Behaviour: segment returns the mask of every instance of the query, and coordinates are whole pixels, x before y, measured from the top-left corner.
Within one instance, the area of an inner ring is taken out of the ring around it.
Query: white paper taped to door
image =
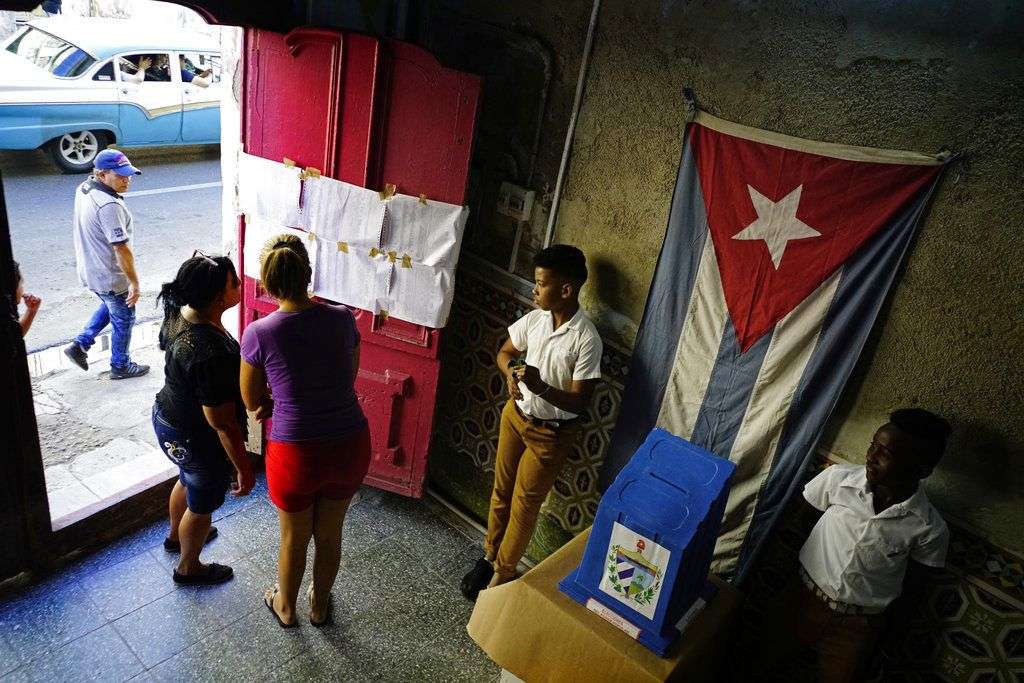
[[[333,241],[344,241],[351,247],[366,251],[372,247],[380,247],[381,233],[384,223],[385,203],[381,201],[377,192],[361,187],[326,177],[321,177],[305,181],[303,192],[303,205],[299,213],[298,227],[314,232],[317,236]]]
[[[395,267],[392,271],[387,295],[380,304],[393,317],[409,322],[433,328],[445,327],[450,311],[454,293],[454,270],[446,268],[434,267],[413,263],[412,268]]]
[[[243,264],[244,274],[255,279],[260,279],[260,265],[259,260],[263,247],[270,238],[282,234],[288,234],[296,236],[301,239],[309,254],[311,263],[315,263],[316,256],[319,251],[327,251],[323,249],[319,249],[317,243],[309,241],[307,233],[297,229],[280,227],[251,215],[246,220],[245,236],[243,254]]]
[[[299,204],[302,185],[300,177],[301,169],[252,155],[241,153],[239,157],[238,172],[238,182],[239,206],[241,213],[278,227],[295,227],[299,225]]]
[[[387,218],[383,239],[383,248],[412,256],[413,261],[429,266],[446,268],[454,270],[457,264],[463,236],[469,211],[467,207],[433,201],[422,202],[417,198],[404,195],[395,195],[387,201]]]
[[[337,243],[318,239],[318,247],[313,265],[313,291],[316,296],[335,302],[369,311],[375,314],[381,310],[381,302],[386,295],[392,264],[378,259],[372,259],[364,252],[356,252],[352,249],[346,254],[330,246]]]

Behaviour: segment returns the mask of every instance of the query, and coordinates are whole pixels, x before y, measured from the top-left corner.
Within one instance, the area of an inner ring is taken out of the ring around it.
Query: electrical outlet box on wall
[[[502,215],[508,216],[518,221],[528,221],[531,214],[535,196],[535,192],[504,181],[500,186],[497,209]]]

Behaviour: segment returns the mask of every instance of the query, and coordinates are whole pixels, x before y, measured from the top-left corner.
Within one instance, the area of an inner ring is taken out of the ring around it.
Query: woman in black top
[[[245,410],[239,395],[239,345],[220,323],[223,312],[240,301],[240,283],[230,258],[196,255],[184,262],[173,281],[163,285],[158,300],[163,300],[165,315],[160,334],[160,348],[165,351],[165,384],[156,397],[152,418],[159,445],[168,458],[178,466],[181,473],[169,497],[170,533],[163,546],[169,551],[180,551],[180,560],[173,574],[174,581],[183,584],[209,584],[225,582],[233,576],[231,567],[214,563],[204,564],[199,561],[200,548],[217,534],[211,524],[211,514],[222,505],[229,486],[235,496],[248,495],[254,484],[252,465],[244,446]]]

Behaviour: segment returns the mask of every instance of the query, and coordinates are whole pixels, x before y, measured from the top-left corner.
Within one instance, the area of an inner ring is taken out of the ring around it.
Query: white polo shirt
[[[595,326],[580,309],[571,319],[556,330],[553,329],[553,317],[551,312],[538,309],[525,315],[507,329],[512,343],[520,352],[525,351],[527,364],[538,368],[542,380],[556,389],[567,390],[571,381],[601,378],[601,361],[603,344]],[[560,409],[529,391],[521,381],[519,385],[523,398],[516,403],[524,413],[538,419],[553,420],[565,420],[574,418],[578,415]]]
[[[813,581],[832,598],[845,603],[872,608],[883,608],[900,594],[908,559],[934,567],[944,566],[948,545],[948,528],[938,512],[930,503],[921,487],[908,499],[876,514],[873,507],[873,496],[867,483],[865,466],[832,465],[804,487],[804,497],[811,505],[824,512],[801,549],[800,562]]]

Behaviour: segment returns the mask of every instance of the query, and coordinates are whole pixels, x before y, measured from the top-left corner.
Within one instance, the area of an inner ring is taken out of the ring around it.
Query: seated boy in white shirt
[[[823,513],[800,551],[800,581],[790,588],[788,611],[792,616],[790,644],[817,646],[822,681],[860,681],[886,622],[886,607],[901,594],[909,563],[943,568],[948,544],[948,530],[941,516],[928,500],[919,482],[930,474],[941,457],[951,430],[948,422],[924,409],[900,409],[890,414],[890,421],[877,430],[867,452],[865,466],[833,465],[810,481],[803,490],[805,500]]]

